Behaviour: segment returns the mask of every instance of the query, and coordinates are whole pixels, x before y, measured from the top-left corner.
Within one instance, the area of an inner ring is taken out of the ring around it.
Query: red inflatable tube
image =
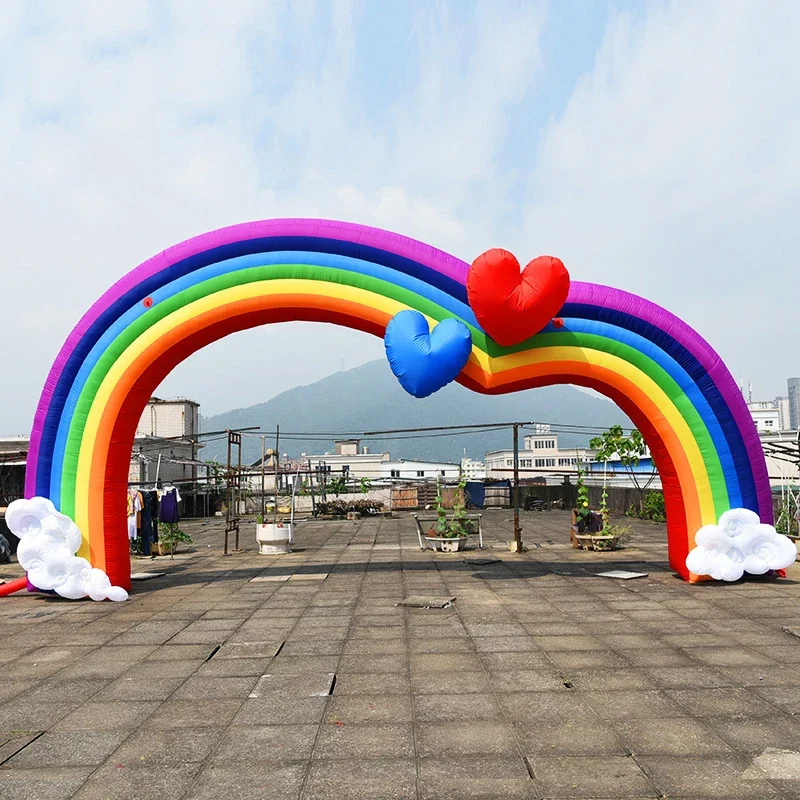
[[[27,588],[27,577],[23,577],[8,582],[4,584],[0,584],[0,597],[7,596],[16,592]]]

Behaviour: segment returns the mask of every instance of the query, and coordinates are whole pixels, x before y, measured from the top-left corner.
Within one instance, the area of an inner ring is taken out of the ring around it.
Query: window
[[[445,476],[445,470],[440,470],[440,476],[443,477]]]
[[[417,471],[417,477],[424,477],[424,471]]]
[[[569,458],[559,458],[558,461],[558,465],[561,466],[568,466],[570,465],[572,460]]]
[[[546,461],[546,462],[545,466],[550,467],[554,467],[556,464],[556,460],[553,458],[548,458],[544,460]]]
[[[398,469],[391,469],[390,472],[390,477],[395,478],[399,478],[400,476],[400,470]]]
[[[342,465],[341,470],[342,468],[342,474],[344,475],[348,475],[350,470],[350,466],[348,465]]]
[[[507,459],[506,462],[506,466],[513,466],[513,460],[511,459]]]
[[[770,419],[766,420],[765,419],[764,425],[765,423],[765,427],[772,427],[773,425],[774,420]]]
[[[521,459],[519,464],[523,467],[528,467],[528,468],[532,466],[532,459]]]
[[[545,459],[541,458],[537,458],[536,460],[535,458],[535,467],[544,467],[545,465]]]

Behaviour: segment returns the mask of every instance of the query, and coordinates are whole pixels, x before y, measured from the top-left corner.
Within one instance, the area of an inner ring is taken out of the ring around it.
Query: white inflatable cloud
[[[26,571],[31,584],[42,590],[52,590],[61,596],[70,599],[78,599],[88,596],[93,600],[125,601],[129,595],[123,588],[112,586],[110,580],[104,571],[92,567],[87,560],[75,555],[81,544],[82,536],[76,524],[67,516],[57,511],[49,498],[35,497],[27,500],[16,500],[8,506],[5,517],[8,527],[20,540],[17,550],[18,561]]]
[[[785,569],[797,559],[797,548],[789,538],[778,533],[772,525],[762,524],[757,514],[749,509],[732,509],[722,515],[717,525],[706,525],[698,531],[695,538],[695,547],[687,556],[686,565],[689,570],[698,575],[708,575],[716,580],[733,581],[739,580],[745,572],[753,574],[763,574],[770,570]]]

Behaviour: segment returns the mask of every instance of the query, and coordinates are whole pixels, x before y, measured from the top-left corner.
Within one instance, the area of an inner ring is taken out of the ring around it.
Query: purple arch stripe
[[[77,344],[101,314],[119,298],[143,280],[176,263],[210,249],[244,240],[274,236],[304,236],[324,238],[358,243],[385,250],[421,263],[464,285],[470,265],[436,248],[406,236],[359,224],[317,219],[288,218],[241,223],[199,235],[170,247],[142,263],[111,286],[87,311],[69,335],[49,372],[35,415],[27,462],[35,467],[26,471],[26,495],[35,494],[35,482],[43,429],[48,409],[64,367]]]

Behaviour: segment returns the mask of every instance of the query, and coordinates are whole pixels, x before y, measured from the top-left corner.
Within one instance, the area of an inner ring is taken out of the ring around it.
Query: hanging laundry
[[[181,499],[180,494],[177,488],[173,486],[168,486],[160,493],[160,521],[164,523],[176,523],[180,521],[178,504]]]
[[[142,508],[142,503],[141,494],[135,489],[129,489],[127,499],[127,522],[128,536],[129,540],[133,540],[137,538],[138,534],[137,522]]]
[[[150,555],[152,542],[157,541],[158,507],[158,492],[154,490],[142,492],[143,502],[143,506],[141,514],[142,519],[141,521],[140,534],[142,541],[142,553],[146,555]]]

